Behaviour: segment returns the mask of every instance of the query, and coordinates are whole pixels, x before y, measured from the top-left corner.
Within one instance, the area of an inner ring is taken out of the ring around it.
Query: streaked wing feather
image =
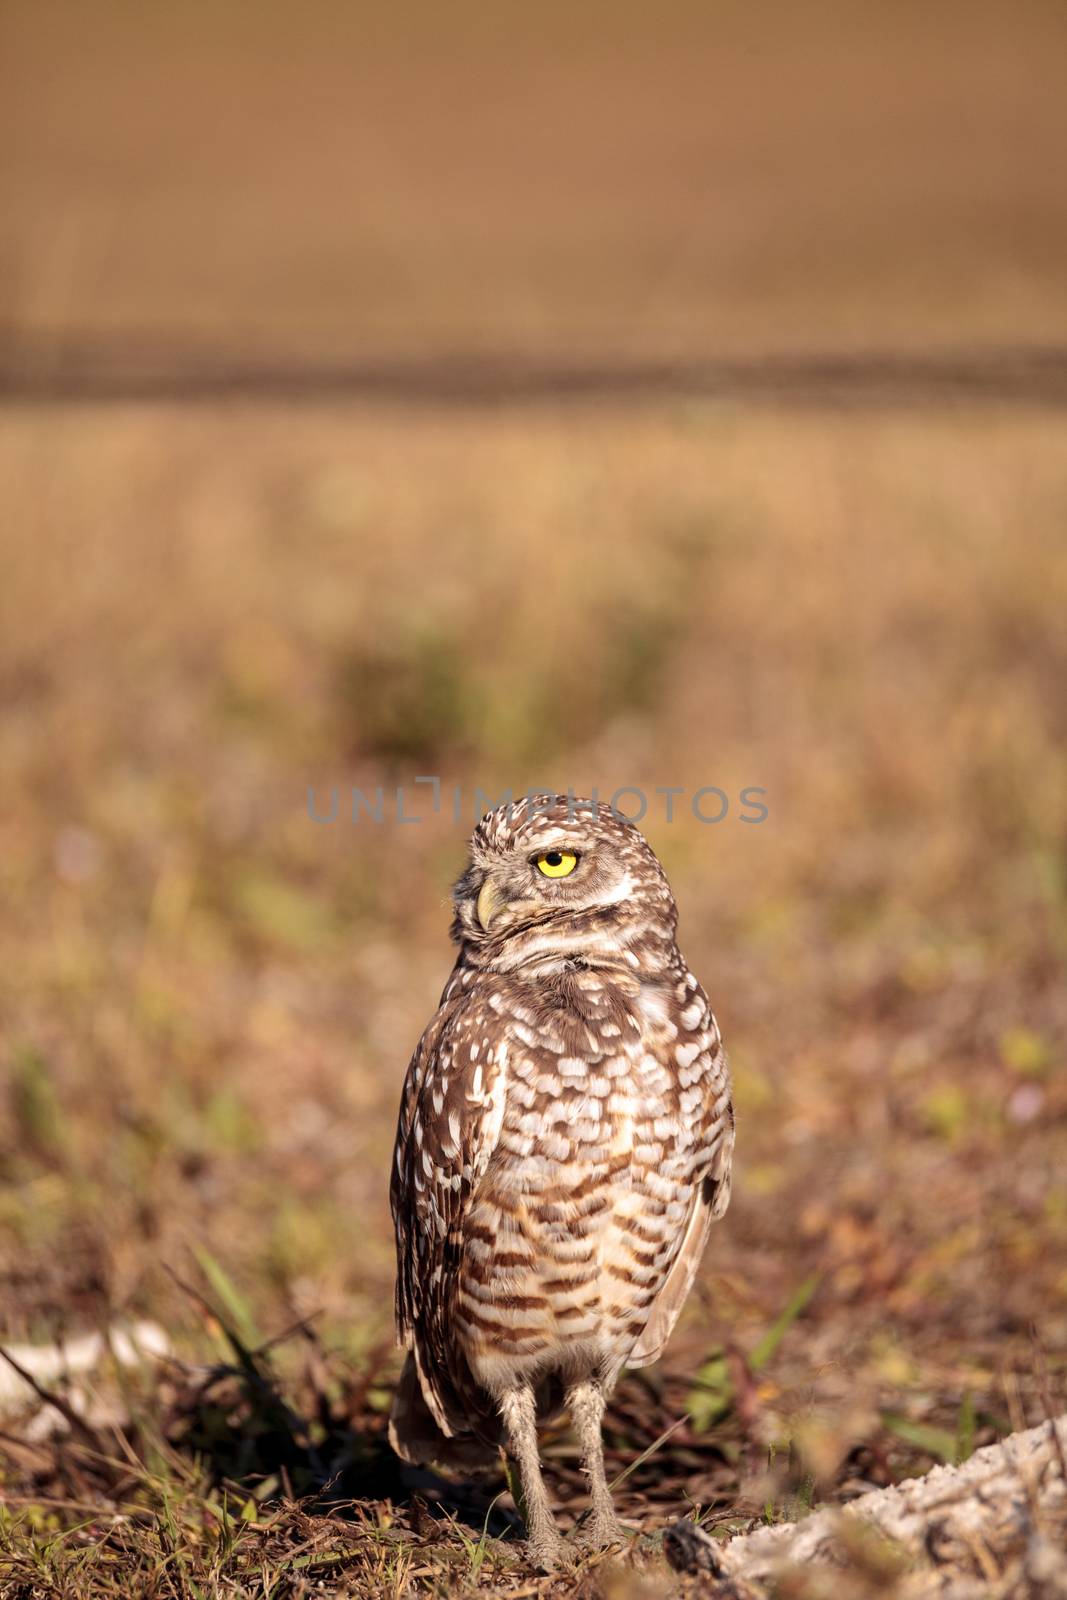
[[[672,1010],[679,1047],[696,1049],[695,1059],[682,1067],[683,1056],[677,1058],[683,1093],[691,1095],[697,1103],[688,1114],[694,1118],[693,1177],[695,1193],[679,1245],[627,1363],[631,1368],[649,1365],[659,1357],[687,1300],[703,1255],[711,1223],[723,1215],[729,1204],[734,1127],[728,1062],[717,1025],[703,990],[687,973],[682,995]]]
[[[647,1322],[627,1362],[630,1367],[643,1367],[657,1360],[665,1347],[690,1292],[704,1252],[711,1223],[723,1216],[729,1200],[731,1155],[733,1144],[732,1125],[726,1132],[711,1170],[703,1180],[695,1197],[678,1252],[660,1291],[652,1305]]]
[[[399,1339],[412,1353],[423,1396],[437,1426],[447,1438],[463,1430],[478,1413],[478,1397],[470,1391],[468,1372],[449,1335],[451,1303],[461,1250],[464,1216],[499,1138],[506,1070],[506,1048],[483,1043],[498,1033],[498,1020],[475,996],[460,992],[453,1003],[446,1001],[417,1046],[406,1076],[400,1109],[391,1186],[391,1200],[397,1244],[396,1319]],[[394,1413],[394,1426],[399,1433],[403,1417]]]

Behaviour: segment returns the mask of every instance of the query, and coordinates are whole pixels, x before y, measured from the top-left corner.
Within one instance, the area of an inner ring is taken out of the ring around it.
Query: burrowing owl
[[[394,1406],[389,1435],[398,1454],[411,1461],[456,1461],[505,1441],[521,1472],[532,1560],[544,1568],[556,1565],[564,1549],[549,1507],[538,1458],[537,1419],[565,1403],[575,1427],[593,1498],[585,1542],[603,1546],[621,1538],[604,1469],[601,1430],[605,1401],[624,1366],[642,1367],[659,1357],[691,1287],[712,1219],[722,1216],[729,1198],[733,1124],[728,1067],[715,1018],[675,943],[677,912],[665,875],[641,832],[603,805],[559,796],[541,796],[487,813],[472,836],[469,866],[455,886],[452,934],[460,952],[436,1013],[414,1051],[402,1095],[391,1189],[398,1262],[396,1309],[399,1336],[409,1352]]]

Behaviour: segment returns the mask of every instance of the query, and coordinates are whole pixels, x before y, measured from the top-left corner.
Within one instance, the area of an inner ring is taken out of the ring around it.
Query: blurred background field
[[[621,1468],[681,1415],[691,1419],[628,1481],[623,1512],[651,1527],[692,1500],[740,1523],[954,1458],[1063,1399],[1067,1345],[1067,1084],[1063,1071],[1067,886],[1067,459],[1063,410],[1037,396],[929,392],[849,403],[847,362],[882,355],[989,362],[1023,350],[1054,369],[1067,349],[1064,18],[1055,5],[1015,7],[476,9],[5,6],[0,226],[0,1339],[37,1341],[141,1316],[160,1322],[187,1363],[219,1356],[219,1323],[172,1278],[193,1279],[250,1347],[312,1317],[272,1358],[295,1408],[325,1407],[279,1479],[276,1446],[234,1453],[262,1425],[254,1394],[192,1412],[174,1370],[136,1397],[136,1449],[152,1434],[174,1473],[199,1448],[205,1505],[211,1481],[310,1492],[323,1457],[401,1543],[375,1578],[373,1541],[350,1558],[370,1593],[441,1578],[414,1550],[460,1538],[381,1504],[410,1500],[381,1443],[392,1357],[388,1168],[399,1082],[449,969],[447,889],[461,867],[475,789],[763,786],[770,815],[760,827],[651,812],[645,826],[676,888],[684,952],[710,992],[735,1061],[739,1130],[736,1195],[660,1375],[623,1391],[613,1433]],[[833,402],[626,389],[625,372],[688,359],[797,357],[845,359]],[[0,1496],[56,1533],[67,1501],[119,1491],[0,1423]],[[404,784],[431,772],[464,790],[465,820],[315,825],[306,794]],[[452,396],[447,375],[472,362],[552,373],[579,361],[607,374],[597,401]],[[387,403],[314,377],[372,360],[400,375]],[[252,374],[228,405],[197,391],[198,373]],[[404,376],[429,359],[444,373],[434,397]],[[581,1486],[562,1438],[560,1492],[581,1505]],[[103,374],[108,403],[86,403],[84,375]]]

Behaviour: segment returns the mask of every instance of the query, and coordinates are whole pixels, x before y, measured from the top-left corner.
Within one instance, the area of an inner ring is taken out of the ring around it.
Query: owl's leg
[[[601,1384],[592,1379],[575,1384],[568,1392],[567,1405],[578,1436],[583,1470],[589,1478],[591,1495],[591,1510],[578,1535],[579,1542],[589,1548],[601,1549],[609,1545],[626,1543],[627,1532],[617,1520],[606,1475],[603,1452],[602,1424],[606,1401],[605,1391]]]
[[[542,1474],[538,1449],[536,1403],[532,1388],[525,1384],[504,1392],[499,1403],[507,1435],[510,1452],[517,1461],[521,1478],[528,1533],[527,1552],[531,1562],[544,1571],[552,1571],[564,1557],[565,1547],[554,1521]]]

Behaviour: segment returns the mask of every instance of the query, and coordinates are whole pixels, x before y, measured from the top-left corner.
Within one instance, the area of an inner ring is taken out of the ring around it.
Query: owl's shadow
[[[264,1503],[280,1500],[299,1502],[305,1512],[354,1517],[370,1504],[391,1503],[419,1531],[423,1523],[445,1519],[496,1538],[521,1534],[522,1524],[507,1496],[503,1472],[482,1471],[455,1480],[426,1468],[408,1466],[394,1454],[387,1437],[385,1385],[362,1378],[340,1385],[332,1375],[318,1345],[309,1343],[309,1359],[298,1402],[285,1395],[263,1351],[253,1351],[231,1336],[236,1360],[201,1370],[177,1385],[165,1431],[172,1446],[197,1458],[217,1489]]]

